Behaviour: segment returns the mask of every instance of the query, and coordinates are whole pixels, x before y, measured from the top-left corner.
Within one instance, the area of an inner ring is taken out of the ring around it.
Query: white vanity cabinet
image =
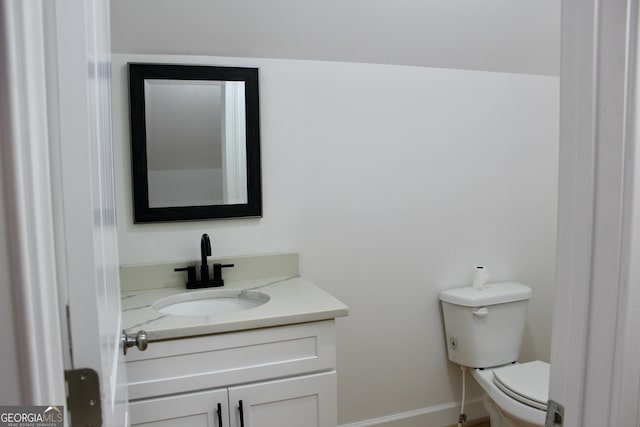
[[[337,427],[337,413],[335,358],[335,330],[334,319],[316,322],[154,342],[144,352],[132,351],[126,355],[130,407],[130,422],[132,426],[177,427]]]

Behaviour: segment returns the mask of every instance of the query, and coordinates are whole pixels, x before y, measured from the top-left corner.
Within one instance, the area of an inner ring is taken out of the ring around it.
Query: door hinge
[[[546,416],[545,427],[554,427],[563,425],[564,417],[564,407],[559,403],[552,400],[548,401]]]
[[[80,368],[82,369],[65,370],[65,378],[67,385],[67,404],[72,426],[90,426],[97,427],[102,425],[101,398],[99,379],[97,372],[89,368]]]

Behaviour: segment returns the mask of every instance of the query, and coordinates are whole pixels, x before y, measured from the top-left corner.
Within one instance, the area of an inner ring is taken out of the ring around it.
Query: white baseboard
[[[352,423],[339,425],[339,427],[365,427],[374,426],[397,427],[441,427],[455,425],[458,420],[460,408],[460,403],[456,402],[451,402],[445,404],[399,413],[377,418],[359,421]],[[482,403],[482,398],[478,398],[465,403],[465,411],[468,420],[479,419],[488,415]]]

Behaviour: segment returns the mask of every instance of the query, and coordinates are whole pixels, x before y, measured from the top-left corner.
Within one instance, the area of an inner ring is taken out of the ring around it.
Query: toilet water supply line
[[[478,291],[482,291],[486,289],[486,285],[490,276],[490,274],[487,270],[485,266],[476,266],[474,269],[473,285],[471,286]],[[461,407],[457,427],[462,427],[467,420],[467,416],[464,412],[465,396],[466,383],[465,382],[466,367],[461,365],[462,377],[462,392]]]
[[[464,414],[465,395],[465,391],[466,387],[465,380],[466,367],[462,366],[461,365],[462,377],[462,392],[461,407],[457,427],[462,427],[465,422],[467,421],[467,417],[465,413]]]

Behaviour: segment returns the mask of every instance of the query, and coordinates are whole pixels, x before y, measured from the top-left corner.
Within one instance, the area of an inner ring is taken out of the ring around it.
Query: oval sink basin
[[[153,308],[157,311],[166,314],[187,316],[192,315],[215,315],[247,310],[264,304],[269,301],[270,297],[263,293],[256,291],[224,290],[207,290],[203,291],[196,291],[168,297],[162,299],[153,304]]]

